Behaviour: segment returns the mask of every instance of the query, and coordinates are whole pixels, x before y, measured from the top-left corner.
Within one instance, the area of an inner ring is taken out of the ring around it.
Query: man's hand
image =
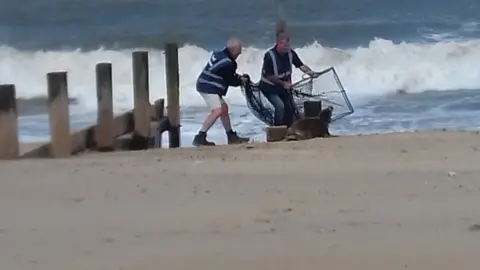
[[[250,80],[250,78],[248,74],[244,74],[240,76],[240,79],[243,85],[247,84]]]
[[[290,90],[292,88],[292,84],[290,82],[286,81],[283,82],[283,86],[286,90]]]
[[[304,73],[312,78],[316,78],[318,77],[318,73],[315,72],[311,70],[308,71]]]

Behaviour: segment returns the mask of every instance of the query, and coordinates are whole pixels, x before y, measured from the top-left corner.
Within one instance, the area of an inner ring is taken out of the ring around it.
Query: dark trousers
[[[264,95],[275,108],[274,117],[274,126],[284,125],[291,126],[294,120],[294,115],[295,109],[292,95],[288,92],[284,90],[284,91],[273,92],[267,91],[263,92]]]

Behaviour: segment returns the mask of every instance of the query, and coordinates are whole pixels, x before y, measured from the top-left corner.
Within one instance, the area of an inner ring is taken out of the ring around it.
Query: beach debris
[[[268,218],[265,218],[259,217],[261,218],[255,218],[252,220],[256,223],[269,223],[273,222]]]
[[[267,188],[265,191],[265,193],[274,193],[278,194],[282,193],[280,189],[276,187],[274,188]]]
[[[84,201],[85,199],[85,197],[74,197],[76,198],[71,198],[70,200],[75,203],[80,203]]]
[[[476,224],[472,225],[469,227],[469,231],[480,231],[480,224]]]
[[[452,171],[449,171],[448,173],[448,177],[451,178],[455,177],[456,175],[456,173]]]
[[[329,229],[321,228],[316,230],[317,233],[332,232],[336,232],[336,229]]]
[[[103,241],[105,243],[112,243],[116,240],[113,238],[104,238]]]

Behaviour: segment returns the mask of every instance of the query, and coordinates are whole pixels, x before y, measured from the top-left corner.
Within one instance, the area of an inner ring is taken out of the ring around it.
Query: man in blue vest
[[[237,66],[236,59],[241,54],[242,48],[242,44],[240,40],[233,38],[227,42],[226,47],[222,50],[213,52],[209,60],[197,79],[196,88],[205,101],[210,110],[209,114],[205,120],[200,130],[193,140],[193,145],[198,146],[207,145],[212,146],[216,144],[207,140],[206,136],[209,129],[211,128],[219,117],[226,131],[228,144],[244,143],[248,142],[250,138],[243,138],[238,136],[236,132],[232,130],[228,109],[228,106],[222,97],[226,95],[229,86],[237,87],[248,82],[249,78],[247,74],[241,75],[236,73]]]
[[[291,92],[292,85],[291,81],[292,65],[299,69],[303,72],[309,74],[313,73],[311,69],[302,62],[295,51],[290,48],[290,39],[288,33],[282,32],[277,34],[276,39],[276,45],[265,53],[263,61],[262,72],[261,79],[259,83],[259,87],[264,95],[275,108],[274,117],[274,126],[285,125],[289,126],[293,123],[294,119],[295,106]]]

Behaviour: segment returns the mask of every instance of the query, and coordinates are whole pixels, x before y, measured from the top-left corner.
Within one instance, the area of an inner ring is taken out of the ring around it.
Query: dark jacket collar
[[[228,49],[229,48],[224,48],[223,51],[223,53],[224,51],[226,55],[233,61],[235,61],[235,60]]]

